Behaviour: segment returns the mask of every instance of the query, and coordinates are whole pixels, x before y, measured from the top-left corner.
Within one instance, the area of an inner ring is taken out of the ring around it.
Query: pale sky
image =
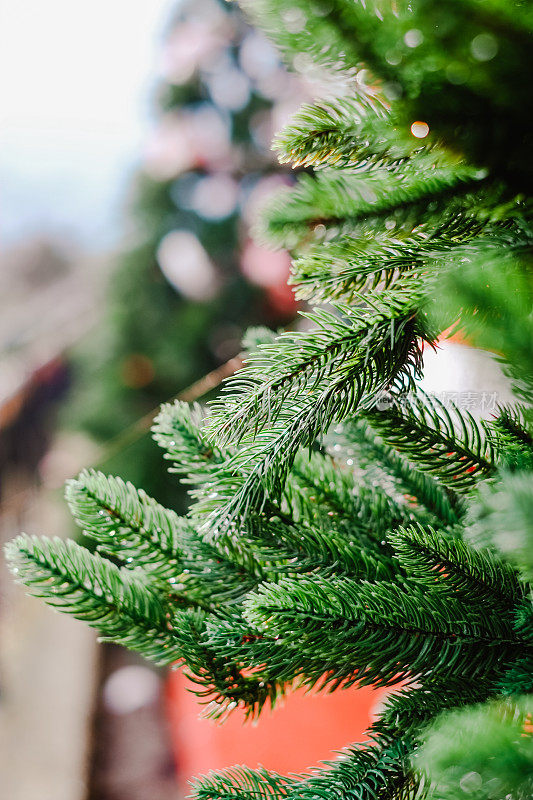
[[[171,11],[178,3],[167,0],[91,0],[90,4],[71,0],[1,0],[0,33],[0,232],[4,244],[39,230],[64,231],[97,248],[112,244],[119,233],[121,203],[150,122],[150,90],[153,86],[160,36]]]

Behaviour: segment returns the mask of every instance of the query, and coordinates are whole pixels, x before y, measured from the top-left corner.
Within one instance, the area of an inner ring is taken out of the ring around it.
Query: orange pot
[[[330,694],[322,693],[316,694],[298,690],[287,696],[274,711],[265,710],[257,722],[245,722],[243,712],[235,710],[223,724],[200,718],[201,708],[195,695],[187,689],[193,687],[180,672],[172,672],[167,680],[167,708],[172,743],[180,787],[187,794],[187,782],[193,777],[214,769],[218,770],[238,763],[254,767],[259,765],[284,773],[303,771],[322,760],[334,757],[334,752],[351,743],[364,740],[366,730],[375,717],[385,697],[392,691],[367,687],[340,690]]]

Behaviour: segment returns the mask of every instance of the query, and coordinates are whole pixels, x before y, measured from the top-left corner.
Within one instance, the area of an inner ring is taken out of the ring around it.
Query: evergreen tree
[[[109,287],[103,319],[94,335],[87,338],[75,353],[73,395],[64,415],[66,423],[81,427],[105,446],[104,468],[122,475],[168,504],[184,501],[183,492],[178,492],[149,436],[149,425],[141,432],[136,422],[238,353],[243,331],[252,324],[282,325],[294,318],[295,306],[279,272],[288,265],[281,254],[266,255],[262,276],[245,274],[249,235],[245,212],[251,199],[280,171],[267,140],[258,135],[262,125],[268,128],[282,96],[293,104],[302,92],[295,77],[283,71],[274,48],[245,21],[239,8],[222,0],[190,0],[178,3],[160,47],[161,77],[156,90],[156,117],[132,191],[129,248],[119,255]],[[263,273],[270,268],[273,279]]]
[[[402,682],[362,745],[350,745],[338,758],[306,775],[283,775],[240,767],[204,777],[193,788],[197,800],[268,798],[289,800],[399,798],[525,800],[533,794],[532,690],[533,684],[532,526],[533,492],[531,200],[529,96],[533,16],[528,3],[495,0],[366,0],[248,0],[245,4],[297,68],[314,63],[336,72],[349,92],[303,108],[275,141],[281,160],[314,168],[267,205],[258,234],[294,252],[292,281],[299,296],[319,306],[307,315],[307,330],[282,334],[254,331],[246,364],[207,410],[178,403],[163,407],[153,430],[174,472],[191,486],[192,508],[184,519],[120,479],[87,470],[67,486],[67,498],[76,521],[99,545],[94,555],[71,543],[21,536],[7,547],[11,567],[33,594],[97,627],[103,639],[121,642],[161,664],[184,664],[211,716],[221,717],[238,705],[253,717],[296,684],[327,692],[353,685],[391,686]],[[462,408],[446,407],[416,390],[424,349],[455,322],[480,344],[496,351],[515,389],[517,404],[480,423]]]

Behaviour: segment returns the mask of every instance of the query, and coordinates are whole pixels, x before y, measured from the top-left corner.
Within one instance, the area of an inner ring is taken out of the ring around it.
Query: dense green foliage
[[[207,410],[178,403],[162,407],[153,432],[173,470],[189,484],[193,505],[183,520],[122,480],[86,471],[66,489],[73,515],[103,555],[90,556],[72,545],[20,537],[8,546],[9,561],[30,591],[161,663],[184,662],[212,716],[222,716],[238,705],[253,717],[296,684],[332,692],[354,684],[403,685],[390,698],[365,745],[351,745],[335,760],[306,775],[285,777],[262,770],[234,769],[199,780],[193,794],[199,799],[396,800],[421,797],[526,800],[533,792],[532,722],[533,702],[532,508],[533,504],[531,198],[529,92],[533,17],[527,3],[480,0],[366,0],[249,0],[245,4],[298,70],[315,62],[344,76],[345,94],[304,108],[275,141],[282,160],[316,167],[267,204],[258,234],[293,251],[293,282],[300,297],[329,306],[311,311],[302,330],[277,335],[255,330],[246,364]],[[445,406],[416,390],[425,348],[433,345],[439,332],[458,322],[480,344],[497,352],[516,394],[517,408],[500,408],[492,419],[478,422],[463,408]]]

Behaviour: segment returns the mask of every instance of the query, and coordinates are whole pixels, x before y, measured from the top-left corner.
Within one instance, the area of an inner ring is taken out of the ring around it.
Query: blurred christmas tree
[[[238,6],[216,0],[196,0],[180,5],[165,38],[160,63],[163,81],[158,90],[159,118],[145,152],[143,166],[136,182],[132,212],[135,244],[121,258],[110,286],[105,322],[78,358],[74,401],[67,413],[68,421],[82,426],[100,441],[110,443],[104,467],[122,474],[166,502],[176,502],[176,484],[170,479],[148,433],[130,429],[142,417],[239,351],[243,330],[251,324],[264,323],[275,327],[293,318],[296,303],[286,283],[289,270],[288,255],[263,249],[250,240],[248,230],[255,204],[271,188],[284,181],[271,150],[271,137],[280,120],[294,109],[302,95],[301,83],[283,69],[274,49],[263,36],[247,25]]]

